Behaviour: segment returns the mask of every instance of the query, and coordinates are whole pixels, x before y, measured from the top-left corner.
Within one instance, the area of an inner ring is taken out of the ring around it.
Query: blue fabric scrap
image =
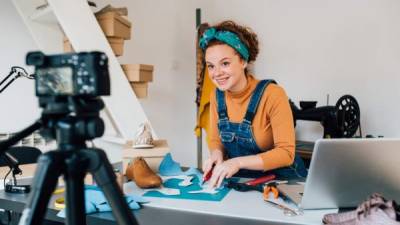
[[[171,153],[167,153],[160,164],[159,169],[159,174],[162,176],[168,176],[187,175],[195,175],[200,181],[202,178],[203,174],[196,168],[192,167],[185,171],[182,171],[180,164],[172,159]]]
[[[90,185],[85,185],[85,208],[86,214],[89,214],[99,212],[103,212],[112,211],[112,210],[105,197],[103,193],[100,189],[99,187]],[[130,209],[140,209],[140,204],[149,202],[149,201],[141,196],[131,195],[127,195],[126,197],[125,195],[126,202],[127,202]],[[65,218],[65,209],[63,209],[56,215],[63,218]]]
[[[171,154],[169,153],[167,153],[160,164],[159,169],[159,174],[162,176],[172,176],[184,174],[181,168],[179,163],[175,162],[172,158]]]
[[[188,186],[184,187],[179,186],[180,179],[170,179],[164,182],[163,186],[167,188],[180,189],[180,195],[166,195],[156,190],[150,190],[144,193],[144,196],[149,197],[157,197],[163,198],[182,199],[194,200],[211,201],[222,201],[225,196],[229,193],[230,189],[223,185],[218,188],[218,192],[214,194],[206,193],[189,193],[192,191],[197,191],[203,189],[203,187],[200,180],[195,176],[193,180],[193,184]],[[230,178],[226,180],[238,181],[238,178]]]

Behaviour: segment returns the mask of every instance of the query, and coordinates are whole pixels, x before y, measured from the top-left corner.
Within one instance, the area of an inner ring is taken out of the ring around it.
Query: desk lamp
[[[30,189],[30,185],[18,185],[17,182],[16,175],[21,174],[22,174],[22,170],[19,167],[19,163],[17,159],[9,153],[8,152],[4,152],[2,156],[5,163],[9,166],[10,170],[6,175],[4,178],[4,184],[5,192],[14,193],[29,193]],[[8,183],[6,183],[7,176],[12,172],[12,180]]]
[[[0,82],[0,93],[2,93],[12,82],[21,77],[25,77],[29,79],[33,79],[36,77],[32,74],[28,74],[24,68],[16,66],[12,66],[11,69],[10,73]],[[4,82],[9,81],[6,83]]]

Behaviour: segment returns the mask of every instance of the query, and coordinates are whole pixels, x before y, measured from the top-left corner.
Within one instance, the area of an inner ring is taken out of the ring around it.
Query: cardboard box
[[[96,15],[97,20],[100,26],[104,33],[107,37],[117,37],[122,38],[125,40],[129,40],[131,37],[131,22],[116,12],[110,11],[112,12],[108,12],[97,14]]]
[[[131,160],[136,157],[143,157],[149,166],[154,172],[158,172],[158,169],[161,162],[164,157],[170,150],[168,144],[166,140],[154,140],[154,148],[146,149],[136,149],[132,148],[132,142],[128,142],[126,146],[124,148],[122,153],[123,161],[123,169],[124,175],[126,170],[126,169]]]
[[[68,38],[64,36],[63,39],[63,48],[64,52],[68,53],[73,52],[74,52],[74,50]]]
[[[153,81],[153,68],[155,68],[151,65],[139,64],[125,64],[121,65],[124,72],[130,82],[149,82]]]
[[[121,56],[123,54],[124,40],[123,38],[115,37],[107,37],[107,39],[113,51],[116,56]]]
[[[146,82],[131,82],[131,87],[132,87],[135,94],[136,94],[137,98],[146,98],[148,94],[148,83]]]
[[[124,40],[123,38],[113,37],[107,37],[107,39],[113,51],[116,56],[120,56],[123,54]],[[67,37],[64,37],[63,40],[63,46],[64,52],[74,52],[74,50],[72,46]]]

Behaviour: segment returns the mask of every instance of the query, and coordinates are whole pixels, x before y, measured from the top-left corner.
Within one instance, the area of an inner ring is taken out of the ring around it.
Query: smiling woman
[[[211,94],[210,101],[210,140],[209,144],[210,156],[203,164],[203,170],[205,174],[212,170],[212,176],[210,180],[210,186],[220,186],[224,178],[235,176],[250,177],[258,177],[273,173],[280,179],[301,177],[305,177],[307,173],[301,158],[295,155],[295,135],[292,114],[287,96],[283,88],[279,86],[272,80],[257,80],[247,69],[248,64],[254,62],[259,52],[257,35],[249,28],[239,25],[232,21],[225,21],[212,27],[206,26],[199,41],[199,45],[203,49],[204,57],[210,78],[217,88],[216,92]]]

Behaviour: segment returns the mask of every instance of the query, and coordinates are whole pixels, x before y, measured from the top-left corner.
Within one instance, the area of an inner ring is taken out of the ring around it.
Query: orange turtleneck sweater
[[[292,113],[287,96],[283,88],[275,84],[269,84],[265,90],[252,123],[252,127],[255,140],[258,146],[263,152],[258,154],[263,160],[265,171],[287,166],[293,163],[295,151],[295,134]],[[225,92],[225,98],[229,120],[237,123],[242,121],[247,110],[247,106],[259,80],[255,79],[252,75],[247,75],[247,86],[241,91],[236,93],[232,93],[228,91]],[[214,90],[210,97],[210,133],[209,150],[220,150],[224,151],[223,145],[220,139],[218,127],[218,115],[217,110],[216,95]]]

